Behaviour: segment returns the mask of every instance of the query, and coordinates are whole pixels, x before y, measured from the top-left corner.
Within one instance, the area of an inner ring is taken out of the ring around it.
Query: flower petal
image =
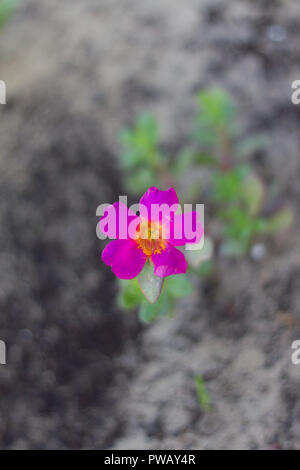
[[[103,262],[109,266],[111,266],[112,272],[121,279],[131,279],[137,276],[143,268],[147,258],[143,251],[138,248],[136,243],[132,240],[113,240],[107,244],[102,253],[101,257]]]
[[[167,240],[174,246],[181,246],[187,243],[199,243],[203,235],[204,230],[200,220],[199,214],[196,210],[182,214],[178,215],[174,215],[170,221],[170,235]]]
[[[153,204],[159,206],[164,204],[170,208],[172,208],[171,212],[174,213],[177,211],[179,202],[177,195],[173,187],[165,191],[162,191],[155,187],[150,187],[142,197],[139,202],[140,206],[140,216],[149,220],[153,220],[153,216],[151,219],[151,209]]]
[[[100,220],[99,225],[100,231],[108,236],[109,238],[126,239],[130,238],[129,234],[128,229],[132,221],[138,219],[138,216],[131,211],[126,205],[121,202],[116,202],[112,205],[108,205],[104,210],[104,213]]]
[[[185,257],[183,253],[172,246],[169,243],[165,250],[160,253],[152,255],[151,258],[154,264],[154,274],[160,277],[164,277],[176,274],[184,274],[187,269],[187,263]]]

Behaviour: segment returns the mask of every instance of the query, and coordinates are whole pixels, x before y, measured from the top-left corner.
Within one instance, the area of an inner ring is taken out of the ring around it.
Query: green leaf
[[[200,266],[195,270],[195,269],[192,271],[200,277],[206,278],[212,275],[213,271],[213,264],[211,261],[207,260],[208,261],[201,262]]]
[[[154,267],[150,261],[147,261],[142,271],[138,277],[138,282],[143,293],[146,299],[151,303],[155,303],[158,299],[161,293],[162,288],[164,279],[154,275]]]
[[[131,309],[136,307],[144,301],[144,297],[141,291],[140,287],[136,278],[131,280],[119,280],[120,284],[119,303],[122,308],[127,309]]]
[[[194,155],[194,162],[200,165],[206,165],[216,167],[220,166],[219,165],[219,163],[217,159],[211,155],[209,154],[202,153],[198,153]]]
[[[142,113],[138,118],[137,125],[137,129],[140,131],[139,136],[141,136],[141,140],[143,140],[143,143],[148,142],[146,143],[151,145],[154,143],[156,144],[159,138],[159,130],[158,125],[156,119],[153,115],[146,113]]]
[[[152,165],[156,163],[159,157],[158,146],[158,126],[154,117],[145,113],[144,115],[139,116],[135,125],[132,129],[125,129],[120,134],[120,140],[123,148],[123,152],[120,157],[125,168],[133,167],[139,165],[146,165],[144,164]]]
[[[185,149],[185,150],[179,153],[176,157],[173,163],[173,169],[174,173],[180,176],[185,172],[187,168],[191,166],[193,162],[195,154],[193,149]]]
[[[201,408],[202,408],[206,411],[209,411],[211,408],[211,401],[210,396],[207,390],[203,379],[200,375],[196,375],[195,378],[196,388],[198,401]]]
[[[19,2],[18,0],[0,0],[0,27],[4,26],[5,24],[10,18],[13,12],[17,6]]]
[[[222,212],[222,216],[225,221],[224,231],[226,236],[229,240],[233,240],[233,244],[238,244],[249,248],[251,242],[253,238],[256,234],[262,233],[264,226],[264,220],[261,218],[254,217],[242,208],[242,207],[234,206]]]
[[[193,286],[189,278],[184,274],[180,275],[176,275],[170,276],[165,279],[164,291],[165,290],[171,297],[176,298],[186,297],[191,295],[193,290]]]
[[[203,121],[214,125],[219,127],[225,126],[229,120],[232,120],[235,114],[235,106],[230,96],[224,90],[218,89],[214,89],[199,93],[197,98],[198,104],[202,113],[202,117]]]
[[[155,305],[148,303],[143,303],[140,308],[139,311],[139,316],[140,320],[144,323],[149,323],[155,319],[157,315],[157,310]]]
[[[250,214],[254,215],[258,213],[262,205],[263,200],[265,191],[264,185],[260,178],[254,173],[250,173],[250,174],[246,176],[241,187],[241,197],[245,204]]]
[[[161,317],[166,317],[170,316],[173,312],[174,305],[174,301],[170,297],[169,295],[163,292],[157,302],[154,304],[144,301],[140,308],[139,313],[139,317],[141,321],[145,323],[149,323],[155,319]]]
[[[196,116],[196,126],[194,134],[195,137],[199,143],[207,148],[222,148],[224,144],[224,139],[229,142],[231,138],[237,134],[237,126],[235,120],[235,112],[236,108],[229,94],[220,89],[216,89],[200,92],[197,97],[198,109]]]
[[[264,233],[268,234],[281,231],[290,228],[293,222],[294,218],[294,214],[291,208],[287,207],[280,210],[275,214],[267,219],[264,219],[264,224],[262,229],[262,233]]]
[[[155,175],[152,170],[146,167],[145,167],[136,171],[128,176],[127,181],[128,187],[132,193],[141,193],[145,192],[148,188],[154,185],[157,179],[156,179]]]
[[[191,267],[196,268],[204,261],[212,259],[214,248],[213,241],[211,237],[205,236],[203,242],[202,241],[198,244],[191,244],[191,250],[185,247],[184,252],[186,259],[188,263]]]
[[[241,183],[243,179],[241,172],[234,169],[234,170],[225,172],[221,171],[214,174],[213,181],[214,185],[213,192],[214,190],[213,196],[214,200],[223,204],[229,202],[237,200],[240,194],[241,187]]]

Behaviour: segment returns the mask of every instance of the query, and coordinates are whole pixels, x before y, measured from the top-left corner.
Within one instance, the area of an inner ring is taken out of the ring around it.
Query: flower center
[[[142,250],[148,258],[153,254],[162,253],[160,252],[166,248],[166,243],[162,237],[162,225],[158,222],[153,222],[146,220],[140,222],[138,230],[138,236],[137,240],[138,248]]]

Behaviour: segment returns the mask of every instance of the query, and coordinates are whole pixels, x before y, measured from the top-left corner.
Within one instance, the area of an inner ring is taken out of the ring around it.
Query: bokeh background
[[[300,367],[291,364],[291,342],[300,338],[300,263],[298,210],[300,191],[300,107],[291,104],[291,82],[300,78],[300,3],[296,0],[84,0],[23,0],[9,23],[0,33],[0,78],[7,83],[7,105],[0,105],[0,338],[7,343],[7,365],[0,366],[0,446],[4,449],[74,449],[78,448],[169,449],[300,449]],[[108,268],[101,263],[99,254],[103,244],[96,237],[96,207],[103,202],[113,202],[125,190],[117,156],[119,149],[117,134],[122,127],[132,124],[138,112],[152,112],[161,123],[164,146],[171,149],[185,142],[194,117],[196,91],[214,86],[223,87],[235,97],[243,124],[250,131],[262,131],[270,137],[269,149],[251,160],[257,171],[296,211],[293,229],[276,243],[268,243],[263,261],[220,259],[216,280],[204,281],[192,297],[179,303],[176,318],[142,326],[134,312],[122,312],[115,303],[117,286]],[[214,407],[209,413],[202,412],[197,401],[194,380],[195,373],[203,376]]]

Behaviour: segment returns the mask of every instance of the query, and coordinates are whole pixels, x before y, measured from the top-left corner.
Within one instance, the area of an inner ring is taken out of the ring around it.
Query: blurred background
[[[7,83],[7,105],[0,105],[0,336],[7,346],[7,364],[0,366],[0,448],[5,449],[74,449],[78,448],[169,449],[300,449],[300,367],[291,363],[291,341],[300,338],[300,263],[298,209],[300,193],[300,107],[291,104],[291,83],[300,78],[300,3],[296,0],[148,0],[64,0],[23,0],[0,32],[0,79]],[[195,93],[214,85],[229,91],[239,106],[241,123],[250,131],[262,131],[271,138],[267,151],[253,157],[252,163],[269,186],[275,182],[283,200],[293,205],[296,217],[293,228],[280,242],[267,245],[263,261],[222,259],[219,264],[217,280],[205,281],[192,297],[179,302],[175,319],[161,319],[146,327],[139,322],[135,311],[124,312],[115,303],[117,287],[113,274],[99,259],[103,244],[95,236],[97,205],[114,201],[125,191],[118,157],[118,131],[133,123],[138,112],[152,112],[161,124],[163,145],[171,150],[186,141],[195,111]],[[195,373],[203,376],[213,407],[207,414],[198,405],[194,382]]]

